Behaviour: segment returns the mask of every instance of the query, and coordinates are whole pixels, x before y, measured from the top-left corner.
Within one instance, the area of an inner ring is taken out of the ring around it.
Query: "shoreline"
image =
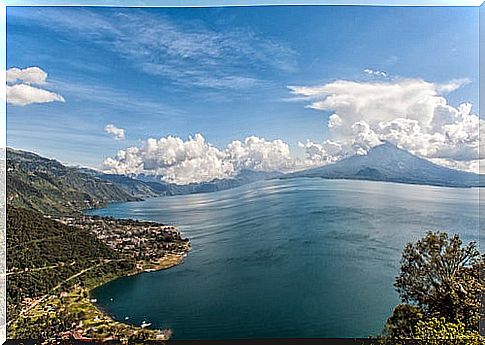
[[[119,253],[117,259],[106,259],[95,262],[89,267],[70,276],[45,294],[30,301],[20,313],[24,316],[10,321],[8,333],[14,335],[24,327],[25,322],[36,323],[40,320],[49,324],[61,321],[62,328],[48,338],[52,340],[68,341],[72,340],[94,342],[119,341],[123,343],[142,341],[168,341],[172,335],[172,329],[162,329],[150,328],[149,320],[144,320],[139,326],[126,320],[117,320],[101,307],[92,295],[96,288],[120,278],[168,269],[182,264],[192,247],[189,238],[183,238],[177,227],[154,222],[99,216],[99,218],[108,219],[108,223],[101,223],[101,230],[108,224],[108,229],[115,229],[108,238],[99,232],[100,222],[85,221],[85,210],[80,210],[74,214],[58,218],[44,214],[45,217],[77,229],[88,230],[115,252]],[[125,247],[113,246],[113,241],[118,243],[115,236],[120,236]],[[142,247],[131,249],[133,242],[141,241]],[[95,209],[106,208],[105,204]],[[73,280],[74,284],[64,285]]]
[[[120,278],[135,276],[141,274],[165,270],[179,265],[183,263],[185,258],[191,249],[191,244],[189,239],[187,249],[179,254],[169,253],[161,257],[151,261],[141,260],[134,263],[136,268],[121,275],[108,276],[100,277],[100,281],[92,286],[87,287],[87,300],[90,305],[106,318],[107,322],[112,322],[114,325],[121,324],[134,329],[134,332],[140,331],[152,333],[155,337],[147,340],[161,340],[165,341],[171,339],[172,329],[152,329],[126,322],[126,320],[117,320],[95,302],[93,302],[92,291],[101,286]],[[81,216],[94,216],[85,211],[92,211],[106,208],[111,203],[107,203],[101,204],[81,210]],[[76,337],[76,330],[70,332],[75,340],[88,340],[101,341],[114,340],[114,338],[94,338]],[[144,200],[143,199],[135,200],[116,202],[113,203],[139,202]],[[126,220],[131,218],[125,218],[111,217],[116,220]],[[181,234],[177,227],[176,228],[178,233]],[[123,342],[123,338],[118,340]]]
[[[107,280],[88,288],[88,295],[89,303],[113,323],[117,323],[124,324],[130,327],[141,330],[158,333],[158,335],[163,335],[163,337],[156,337],[152,340],[170,340],[172,333],[172,329],[153,329],[147,328],[127,322],[127,320],[118,320],[111,315],[96,302],[94,302],[91,294],[94,289],[120,278],[135,276],[140,274],[160,271],[170,269],[183,263],[188,251],[183,254],[169,254],[164,258],[160,258],[157,264],[149,268],[136,269],[124,275],[115,276],[111,277]],[[105,341],[113,339],[79,338],[74,339],[85,340],[89,339],[92,340]]]

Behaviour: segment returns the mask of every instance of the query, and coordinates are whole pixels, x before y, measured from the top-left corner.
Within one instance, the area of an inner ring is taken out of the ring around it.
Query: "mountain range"
[[[118,201],[130,201],[141,200],[135,197],[110,181],[86,174],[83,170],[75,167],[68,167],[55,160],[45,158],[33,153],[7,148],[7,203],[11,206],[28,208],[41,212],[51,214],[61,214],[79,211],[83,209],[101,206],[109,202]]]
[[[144,198],[148,197],[181,195],[214,192],[227,189],[235,188],[239,186],[260,180],[270,179],[282,176],[284,174],[277,172],[266,172],[246,170],[242,170],[235,176],[231,178],[221,179],[216,179],[209,182],[193,183],[185,185],[180,185],[164,182],[161,176],[153,175],[147,175],[143,174],[130,176],[114,174],[108,174],[88,169],[83,169],[86,173],[103,180],[109,181],[129,194],[135,197]]]
[[[88,208],[101,207],[110,202],[138,201],[149,197],[204,193],[233,188],[259,180],[279,177],[282,173],[274,172],[262,172],[243,170],[234,178],[219,179],[209,182],[180,185],[163,182],[160,176],[151,176],[145,175],[131,176],[108,174],[89,168],[66,166],[55,160],[46,158],[31,152],[7,148],[7,201],[10,206],[28,208],[44,213],[57,215],[62,214],[76,213]]]
[[[351,179],[381,181],[454,187],[476,187],[485,185],[481,182],[481,175],[447,168],[416,156],[387,142],[373,148],[365,155],[354,155],[330,165],[284,174],[277,172],[262,172],[243,170],[236,177],[207,182],[184,185],[173,184],[162,181],[160,176],[144,175],[129,176],[103,173],[92,169],[66,166],[55,160],[45,158],[30,152],[7,148],[7,201],[11,206],[26,207],[42,212],[60,214],[79,212],[83,209],[102,206],[110,202],[134,201],[150,197],[213,192],[236,187],[260,180],[278,178],[282,179],[299,178]]]

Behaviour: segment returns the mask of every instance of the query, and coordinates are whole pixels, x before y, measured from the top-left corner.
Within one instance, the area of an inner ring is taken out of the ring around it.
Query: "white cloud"
[[[481,120],[471,110],[471,104],[464,103],[457,107],[451,106],[443,95],[459,87],[463,83],[454,81],[444,84],[431,83],[416,79],[369,83],[341,80],[315,87],[291,87],[293,94],[306,100],[313,109],[330,112],[328,123],[331,137],[322,143],[308,142],[298,144],[308,154],[304,161],[291,155],[289,146],[281,140],[269,140],[253,136],[231,142],[223,149],[215,148],[200,133],[186,140],[172,136],[148,140],[141,145],[119,151],[115,157],[107,158],[104,163],[109,172],[121,174],[137,174],[142,173],[160,175],[164,181],[179,184],[203,182],[232,177],[244,169],[267,171],[277,170],[282,171],[293,170],[315,165],[329,164],[353,154],[366,154],[369,149],[387,140],[411,152],[440,164],[454,168],[468,170],[477,169],[479,161],[478,150],[478,131]]]
[[[265,171],[279,170],[291,168],[293,165],[293,160],[290,154],[289,146],[281,140],[268,141],[261,137],[251,136],[246,138],[243,142],[239,141],[234,141],[230,143],[225,151],[225,156],[234,166],[236,170],[247,169]]]
[[[329,116],[328,127],[331,128],[336,128],[342,126],[343,122],[341,118],[337,114],[333,114]]]
[[[55,93],[35,87],[25,84],[17,84],[15,85],[7,85],[6,88],[7,102],[13,105],[24,106],[29,104],[38,103],[46,103],[56,101],[65,102],[63,97]]]
[[[7,70],[6,77],[7,83],[14,83],[21,82],[27,84],[45,84],[47,76],[47,73],[38,67],[30,67],[23,69],[18,68],[14,67]]]
[[[243,169],[248,169],[264,171],[282,170],[291,168],[293,164],[288,145],[280,140],[269,141],[254,136],[248,137],[243,141],[232,141],[225,149],[221,150],[209,144],[201,134],[197,134],[185,141],[178,137],[171,136],[163,137],[158,140],[150,138],[140,147],[131,147],[125,150],[120,150],[115,157],[107,158],[104,163],[109,172],[120,174],[138,174],[142,173],[162,176],[163,180],[170,183],[183,184],[206,182],[216,179],[230,178]]]
[[[477,171],[479,155],[479,124],[484,121],[471,111],[472,107],[468,102],[455,107],[449,104],[445,95],[468,83],[468,80],[453,80],[444,84],[432,83],[419,79],[402,79],[383,82],[362,82],[339,80],[324,85],[311,87],[303,86],[289,86],[291,92],[298,97],[304,97],[308,103],[307,107],[331,113],[328,124],[333,143],[339,144],[340,150],[335,152],[320,148],[324,145],[309,142],[303,146],[306,150],[309,157],[319,162],[331,162],[351,154],[365,154],[369,149],[385,140],[389,141],[411,152],[444,165],[461,169]]]
[[[300,142],[298,143],[299,147],[304,148],[307,155],[307,160],[305,161],[305,165],[324,165],[336,162],[337,161],[342,158],[341,154],[343,150],[342,146],[337,142],[331,140],[327,140],[322,143],[324,144],[315,143],[309,140],[308,140],[306,144]]]
[[[368,69],[364,69],[364,73],[368,74],[372,76],[382,77],[386,77],[389,75],[385,72],[380,70],[375,70],[367,68]]]
[[[6,70],[6,78],[7,82],[6,89],[7,102],[13,105],[23,106],[35,103],[47,103],[56,101],[65,102],[65,99],[60,95],[33,85],[41,85],[46,83],[47,73],[38,67],[30,67],[23,69],[14,67]]]
[[[125,130],[121,128],[119,128],[112,124],[109,124],[104,127],[105,132],[111,135],[117,140],[124,140],[125,138]]]

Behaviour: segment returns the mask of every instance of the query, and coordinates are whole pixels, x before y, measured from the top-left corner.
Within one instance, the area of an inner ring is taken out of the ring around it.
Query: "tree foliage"
[[[7,296],[8,320],[16,319],[22,301],[26,298],[37,298],[47,293],[53,288],[70,277],[105,260],[115,260],[120,259],[120,255],[108,247],[88,231],[75,229],[48,218],[37,212],[30,210],[8,206],[7,211],[7,269],[9,273],[7,277]],[[106,264],[89,272],[78,279],[73,279],[68,282],[70,286],[78,283],[90,275],[111,274],[121,271],[125,272],[131,268],[133,264],[117,261],[113,261],[111,265]]]
[[[484,340],[477,331],[467,330],[465,324],[461,322],[453,323],[447,322],[445,318],[441,317],[442,318],[432,318],[426,321],[418,321],[417,326],[416,324],[415,338],[419,344],[434,345],[479,345],[484,343]]]
[[[387,334],[392,335],[392,338],[405,339],[409,337],[409,335],[413,333],[415,325],[420,321],[424,319],[424,313],[420,308],[404,303],[400,304],[394,309],[393,314],[387,321],[385,330]]]
[[[396,307],[393,314],[388,320],[386,326],[386,332],[390,337],[399,339],[414,338],[431,335],[446,335],[446,332],[460,332],[464,334],[477,331],[480,317],[480,297],[485,291],[485,287],[480,278],[480,270],[483,266],[484,257],[480,255],[475,242],[464,245],[458,235],[449,236],[445,233],[437,232],[428,232],[425,237],[415,243],[408,243],[404,250],[401,261],[401,271],[395,282],[395,286],[403,303]]]

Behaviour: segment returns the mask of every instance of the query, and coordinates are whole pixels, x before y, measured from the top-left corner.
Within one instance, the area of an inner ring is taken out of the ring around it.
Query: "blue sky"
[[[129,146],[141,146],[147,138],[158,138],[174,135],[186,140],[189,135],[200,133],[214,146],[221,148],[233,141],[254,135],[269,140],[282,139],[298,156],[303,154],[298,142],[322,142],[330,136],[327,120],[334,110],[312,108],[298,97],[308,97],[300,89],[292,93],[288,86],[317,86],[343,80],[359,83],[393,83],[397,80],[416,79],[439,85],[458,79],[461,85],[445,96],[449,105],[456,108],[461,102],[470,102],[474,113],[478,113],[478,8],[466,7],[441,8],[330,6],[272,6],[268,7],[194,8],[47,8],[11,7],[7,9],[7,68],[36,66],[49,74],[43,88],[61,95],[66,101],[7,106],[7,144],[13,147],[31,150],[67,163],[101,167],[104,159]],[[126,140],[114,140],[104,129],[108,123],[125,130]]]

